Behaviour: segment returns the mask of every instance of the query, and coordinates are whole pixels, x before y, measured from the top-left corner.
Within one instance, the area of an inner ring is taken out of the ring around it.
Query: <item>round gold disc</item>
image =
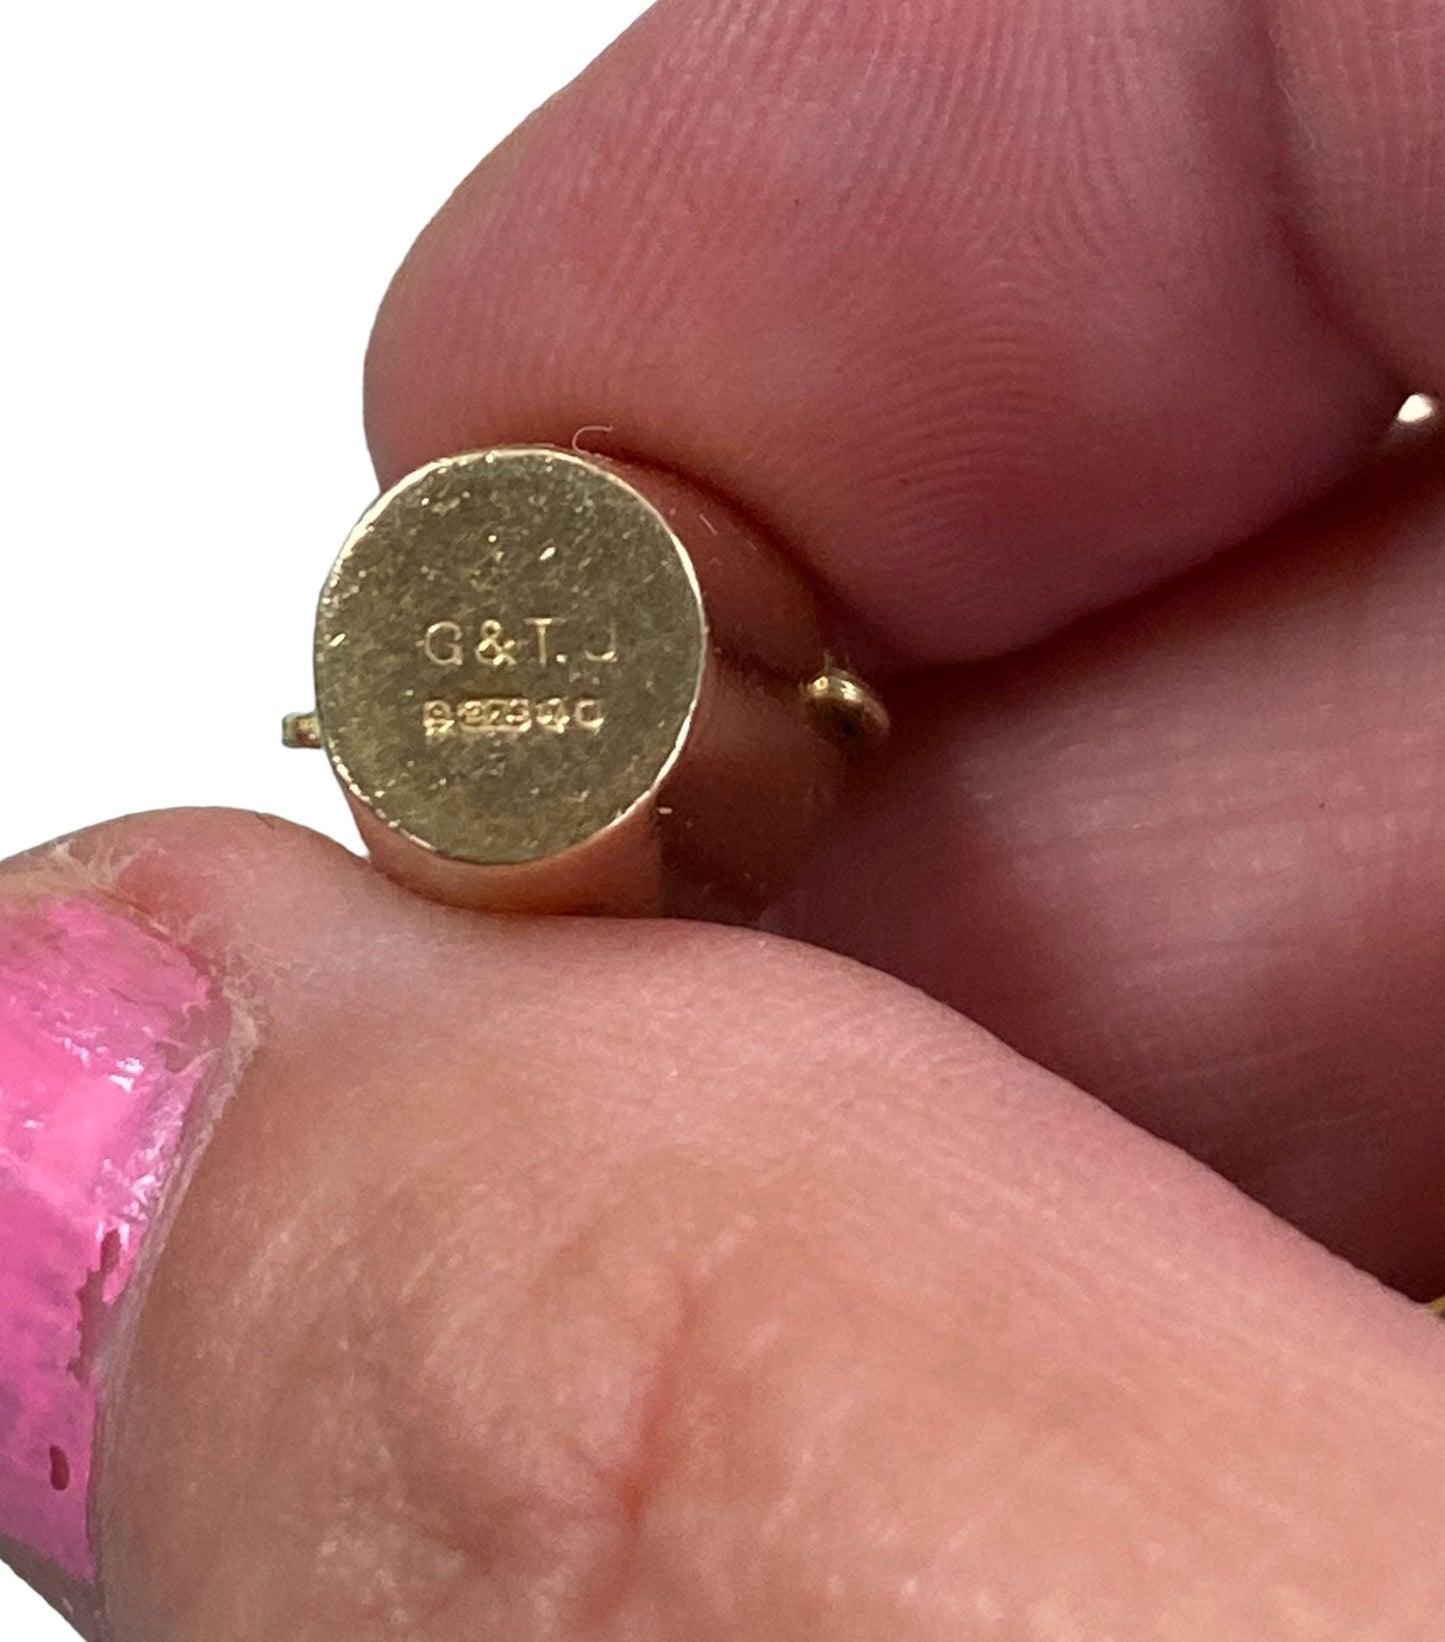
[[[697,706],[707,651],[706,619],[693,567],[663,516],[624,480],[591,462],[547,448],[513,448],[447,458],[410,475],[369,510],[346,543],[323,590],[317,619],[315,665],[320,733],[333,766],[354,797],[402,835],[452,860],[505,866],[552,857],[596,836],[647,801],[676,760]]]

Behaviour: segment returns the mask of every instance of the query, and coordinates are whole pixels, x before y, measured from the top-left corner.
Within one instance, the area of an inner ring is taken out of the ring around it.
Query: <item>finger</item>
[[[1128,0],[931,0],[905,7],[850,0],[820,8],[809,0],[667,0],[475,171],[418,243],[383,308],[368,361],[369,434],[384,479],[441,452],[506,439],[587,440],[689,473],[764,519],[893,651],[943,661],[1012,647],[1245,538],[1319,489],[1374,442],[1404,388],[1445,382],[1444,24],[1437,0],[1394,0],[1385,10],[1310,0],[1138,3]]]
[[[147,819],[76,841],[69,852],[211,954],[257,1024],[258,1041],[156,1259],[127,1367],[114,1392],[97,1519],[115,1642],[360,1637],[913,1639],[966,1635],[1297,1638],[1432,1637],[1444,1586],[1434,1552],[1445,1515],[1445,1339],[1429,1321],[1311,1247],[1207,1174],[893,982],[763,937],[681,926],[482,922],[409,900],[324,844],[250,818],[198,815]]]
[[[1438,1160],[1445,1151],[1442,897],[1445,893],[1445,734],[1441,588],[1445,583],[1445,440],[1432,435],[1403,448],[1361,482],[1260,548],[1007,663],[959,679],[922,678],[911,688],[914,729],[869,778],[780,921],[783,926],[910,979],[1214,1166],[1314,1236],[1423,1299],[1445,1291]]]

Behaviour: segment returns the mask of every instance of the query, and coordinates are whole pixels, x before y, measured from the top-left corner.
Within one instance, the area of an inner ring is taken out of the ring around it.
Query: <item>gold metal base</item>
[[[316,710],[287,715],[284,745],[325,749],[376,863],[404,885],[446,902],[505,910],[754,916],[780,888],[837,795],[848,750],[880,744],[890,728],[882,700],[827,655],[813,602],[794,570],[737,515],[669,475],[546,447],[503,447],[435,461],[404,479],[368,510],[342,549],[320,598],[315,635]]]

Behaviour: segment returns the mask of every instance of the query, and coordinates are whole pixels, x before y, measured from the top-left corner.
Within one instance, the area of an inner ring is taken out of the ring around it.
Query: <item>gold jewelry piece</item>
[[[829,660],[813,601],[794,570],[739,517],[668,474],[547,447],[503,447],[437,460],[406,477],[369,508],[342,549],[320,597],[315,634],[316,710],[284,719],[285,745],[325,748],[375,863],[404,886],[449,903],[497,910],[753,917],[777,893],[838,794],[848,748],[879,743],[888,733],[888,712],[867,685]]]

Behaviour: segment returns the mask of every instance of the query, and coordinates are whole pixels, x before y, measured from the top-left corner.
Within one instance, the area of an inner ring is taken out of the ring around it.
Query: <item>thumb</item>
[[[173,1188],[151,1196],[138,1148],[127,1165],[138,1261],[77,1355],[106,1415],[89,1509],[104,1605],[78,1617],[116,1642],[628,1638],[1100,1638],[1433,1636],[1445,1584],[1435,1553],[1445,1515],[1445,1343],[1430,1320],[1290,1232],[1205,1172],[894,981],[754,933],[673,926],[479,919],[411,900],[332,845],[258,818],[194,813],[103,828],[0,878],[7,1021],[49,1019],[49,1043],[129,1097],[152,1069],[193,1090],[175,1145],[154,1155]],[[4,1524],[86,1587],[85,1516],[40,1510],[36,1457],[48,1431],[39,1402],[4,1451]],[[105,981],[72,939],[100,884],[177,938],[145,973]],[[70,979],[48,1014],[14,987],[20,931]],[[207,990],[125,1035],[160,993],[155,968]],[[48,1181],[10,1148],[12,1191],[37,1199]],[[28,1090],[18,1057],[0,1065],[0,1087]],[[33,1095],[64,1106],[60,1072]]]

